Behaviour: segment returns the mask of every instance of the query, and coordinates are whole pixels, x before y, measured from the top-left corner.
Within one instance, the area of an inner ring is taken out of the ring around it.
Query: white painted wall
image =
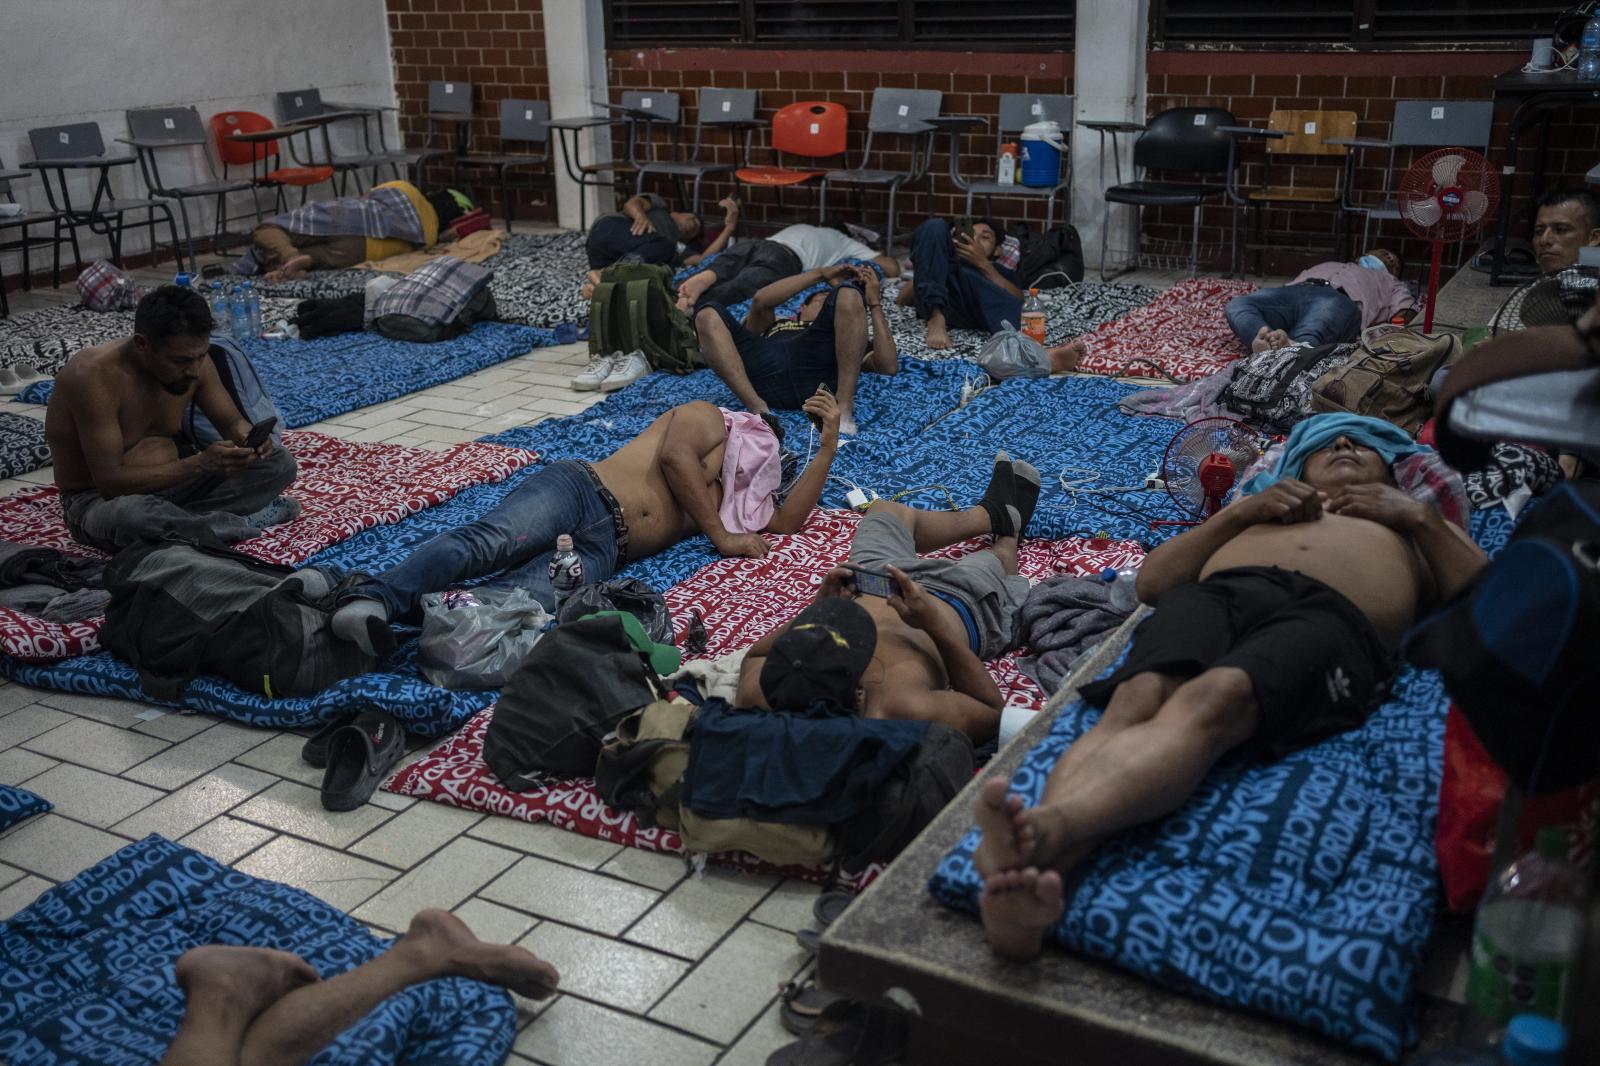
[[[249,109],[276,119],[275,92],[315,86],[330,100],[392,105],[396,102],[384,0],[17,0],[0,5],[0,159],[9,169],[33,157],[26,133],[30,128],[96,120],[113,155],[123,148],[113,138],[126,135],[125,110],[145,106],[196,106],[203,122],[220,109]],[[209,180],[204,161],[170,149],[162,161],[162,179],[175,183]],[[140,197],[145,194],[137,165],[114,170],[113,183],[118,195]],[[19,201],[44,208],[44,193],[36,179],[13,187]],[[335,126],[335,151],[358,150],[356,126],[342,123]],[[86,262],[105,253],[105,242],[79,229]],[[210,232],[211,214],[199,201],[190,201],[191,222],[200,208],[197,234]],[[80,174],[73,186],[74,202],[90,202],[91,178]],[[144,250],[147,230],[129,230],[123,252]],[[238,194],[229,212],[249,210],[250,194]],[[15,277],[20,258],[7,256],[6,274]],[[395,144],[392,114],[387,136]],[[331,195],[323,185],[314,195]]]
[[[1076,121],[1145,121],[1148,0],[1078,0],[1074,27],[1075,47],[1074,81]],[[1102,223],[1105,209],[1103,190],[1116,181],[1112,158],[1105,158],[1103,180],[1099,133],[1079,126],[1073,133],[1072,217],[1080,233],[1087,263],[1099,265]],[[1113,205],[1108,248],[1129,248],[1134,238],[1133,208]],[[1133,179],[1129,154],[1133,138],[1122,134],[1122,176],[1124,181]],[[1111,156],[1111,139],[1107,134],[1105,156]]]

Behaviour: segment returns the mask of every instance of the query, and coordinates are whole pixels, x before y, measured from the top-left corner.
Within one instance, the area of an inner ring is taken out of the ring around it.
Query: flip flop
[[[856,897],[854,893],[836,889],[821,893],[813,903],[813,914],[821,929],[825,929],[840,917]]]
[[[49,380],[49,377],[30,364],[19,362],[12,365],[9,369],[15,374],[24,388],[36,382]]]
[[[21,392],[25,385],[15,372],[7,368],[0,368],[0,395],[14,395]]]
[[[766,1060],[768,1066],[882,1066],[899,1061],[905,1050],[907,1025],[901,1013],[849,1000],[839,1000],[823,1010],[809,1034],[796,1042],[776,1050]]]
[[[321,801],[325,809],[336,811],[354,810],[366,803],[382,780],[391,772],[403,756],[405,748],[403,731],[394,718],[381,710],[370,708],[358,713],[353,722],[334,732],[329,742],[328,759],[321,790]]]
[[[328,763],[329,749],[333,736],[340,730],[352,724],[355,718],[355,714],[343,714],[326,723],[306,740],[301,751],[302,760],[314,768],[325,769]]]
[[[820,1017],[827,1007],[844,999],[842,995],[826,991],[816,984],[813,977],[801,983],[789,982],[782,993],[780,1007],[780,1024],[793,1035],[804,1037],[813,1032]]]

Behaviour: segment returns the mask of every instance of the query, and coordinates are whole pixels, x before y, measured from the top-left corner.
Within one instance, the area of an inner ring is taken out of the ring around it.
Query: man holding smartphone
[[[212,316],[206,301],[192,290],[169,285],[157,288],[141,299],[135,311],[134,336],[87,348],[74,355],[60,372],[47,409],[46,428],[67,527],[76,540],[109,552],[172,532],[189,538],[209,534],[230,543],[254,537],[263,527],[293,520],[299,504],[281,494],[295,479],[294,457],[272,443],[269,426],[258,437],[223,383],[211,355]],[[183,429],[192,404],[217,428],[220,439],[203,446]]]
[[[742,664],[738,690],[739,706],[801,710],[820,700],[831,700],[866,717],[929,720],[962,730],[978,745],[996,735],[1004,699],[983,661],[1002,655],[1016,643],[1019,615],[1030,585],[1018,572],[1017,547],[1038,500],[1039,471],[1000,452],[988,488],[979,504],[960,512],[922,511],[889,501],[876,501],[854,532],[848,565],[832,568],[823,578],[814,603],[749,649]],[[985,533],[994,536],[989,548],[954,559],[918,556]]]

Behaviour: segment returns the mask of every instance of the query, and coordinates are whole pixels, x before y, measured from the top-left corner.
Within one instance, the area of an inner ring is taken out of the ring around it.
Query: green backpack
[[[621,262],[605,269],[593,294],[589,322],[589,352],[594,357],[641,350],[652,368],[682,375],[705,365],[692,321],[675,307],[676,295],[671,283],[672,270],[669,266]]]

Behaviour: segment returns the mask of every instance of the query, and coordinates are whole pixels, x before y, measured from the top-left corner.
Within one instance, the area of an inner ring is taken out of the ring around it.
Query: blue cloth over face
[[[1368,416],[1329,413],[1316,415],[1296,424],[1287,441],[1282,455],[1276,467],[1251,478],[1242,486],[1241,493],[1247,495],[1261,492],[1283,478],[1299,478],[1309,457],[1314,453],[1327,447],[1341,435],[1354,443],[1377,451],[1391,468],[1398,460],[1432,449],[1418,443],[1396,425]]]

